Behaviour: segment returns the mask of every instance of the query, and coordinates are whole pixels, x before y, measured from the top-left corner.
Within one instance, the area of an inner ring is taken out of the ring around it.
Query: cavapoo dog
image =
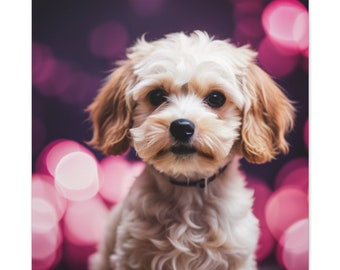
[[[91,256],[89,267],[93,270],[110,269],[215,270],[256,269],[255,253],[259,234],[258,222],[252,213],[253,191],[246,188],[244,176],[238,169],[240,156],[252,163],[263,163],[269,161],[281,152],[286,154],[288,147],[285,135],[293,126],[294,110],[292,104],[269,76],[256,63],[256,53],[246,46],[237,48],[227,41],[216,40],[204,32],[196,31],[190,34],[178,33],[170,34],[161,39],[149,42],[142,38],[127,50],[127,59],[120,62],[88,109],[94,132],[91,145],[106,154],[123,154],[131,145],[146,164],[145,170],[136,180],[124,201],[114,207],[109,219],[106,234],[97,253]]]

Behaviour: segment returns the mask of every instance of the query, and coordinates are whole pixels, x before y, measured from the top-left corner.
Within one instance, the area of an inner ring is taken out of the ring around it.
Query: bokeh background
[[[124,57],[125,49],[134,43],[137,38],[146,33],[146,39],[153,40],[171,32],[183,31],[204,30],[219,39],[229,39],[236,45],[250,44],[258,53],[258,64],[269,73],[295,103],[297,111],[295,128],[288,136],[291,149],[288,155],[280,156],[272,162],[262,165],[252,165],[243,160],[241,168],[247,177],[248,185],[255,190],[254,212],[260,221],[261,235],[257,255],[260,269],[278,269],[301,270],[308,269],[308,68],[308,1],[288,0],[212,0],[208,1],[186,0],[110,0],[92,1],[68,0],[52,1],[32,0],[32,7],[32,263],[33,269],[86,269],[86,259],[94,250],[101,236],[109,209],[124,198],[131,184],[144,167],[132,150],[122,157],[105,157],[87,146],[85,142],[91,138],[91,127],[85,110],[97,93],[106,77],[114,67],[114,62]]]

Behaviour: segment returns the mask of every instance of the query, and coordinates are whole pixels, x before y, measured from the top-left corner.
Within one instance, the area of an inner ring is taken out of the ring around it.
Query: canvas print
[[[304,270],[309,268],[309,254],[308,131],[309,25],[308,0],[218,0],[204,1],[156,0],[50,1],[32,0],[32,184],[32,269],[81,270],[128,269],[151,270],[219,269],[238,270]]]

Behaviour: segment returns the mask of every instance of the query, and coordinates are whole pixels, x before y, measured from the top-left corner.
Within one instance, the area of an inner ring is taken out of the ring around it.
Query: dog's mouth
[[[190,155],[196,153],[198,153],[197,152],[196,148],[190,145],[178,144],[180,145],[175,145],[170,148],[170,151],[174,154],[179,156]]]
[[[203,157],[207,159],[214,160],[214,156],[198,149],[192,145],[188,144],[176,144],[167,149],[163,149],[157,153],[157,157],[160,158],[170,152],[171,153],[177,157],[182,159],[183,158],[189,158],[192,156],[197,155]]]
[[[175,144],[170,149],[169,148],[170,152],[179,157],[189,157],[195,154],[202,157],[213,160],[214,158],[213,156],[198,149],[192,145],[188,144]]]

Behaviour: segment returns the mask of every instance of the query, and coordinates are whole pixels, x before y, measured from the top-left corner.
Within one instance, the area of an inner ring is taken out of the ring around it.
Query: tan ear
[[[132,124],[131,108],[132,104],[126,99],[125,91],[131,79],[132,81],[132,72],[128,62],[125,62],[112,73],[108,80],[92,103],[88,108],[90,120],[93,122],[93,136],[89,144],[90,145],[106,154],[112,154],[116,155],[121,154],[128,150],[130,145],[129,130]]]
[[[293,127],[294,117],[294,109],[291,102],[282,92],[268,74],[255,64],[251,64],[248,68],[244,83],[245,90],[251,95],[251,103],[250,107],[244,114],[242,128],[241,151],[246,160],[252,163],[262,163],[267,162],[274,158],[278,153],[287,153],[289,148],[288,144],[285,138],[286,133]]]

